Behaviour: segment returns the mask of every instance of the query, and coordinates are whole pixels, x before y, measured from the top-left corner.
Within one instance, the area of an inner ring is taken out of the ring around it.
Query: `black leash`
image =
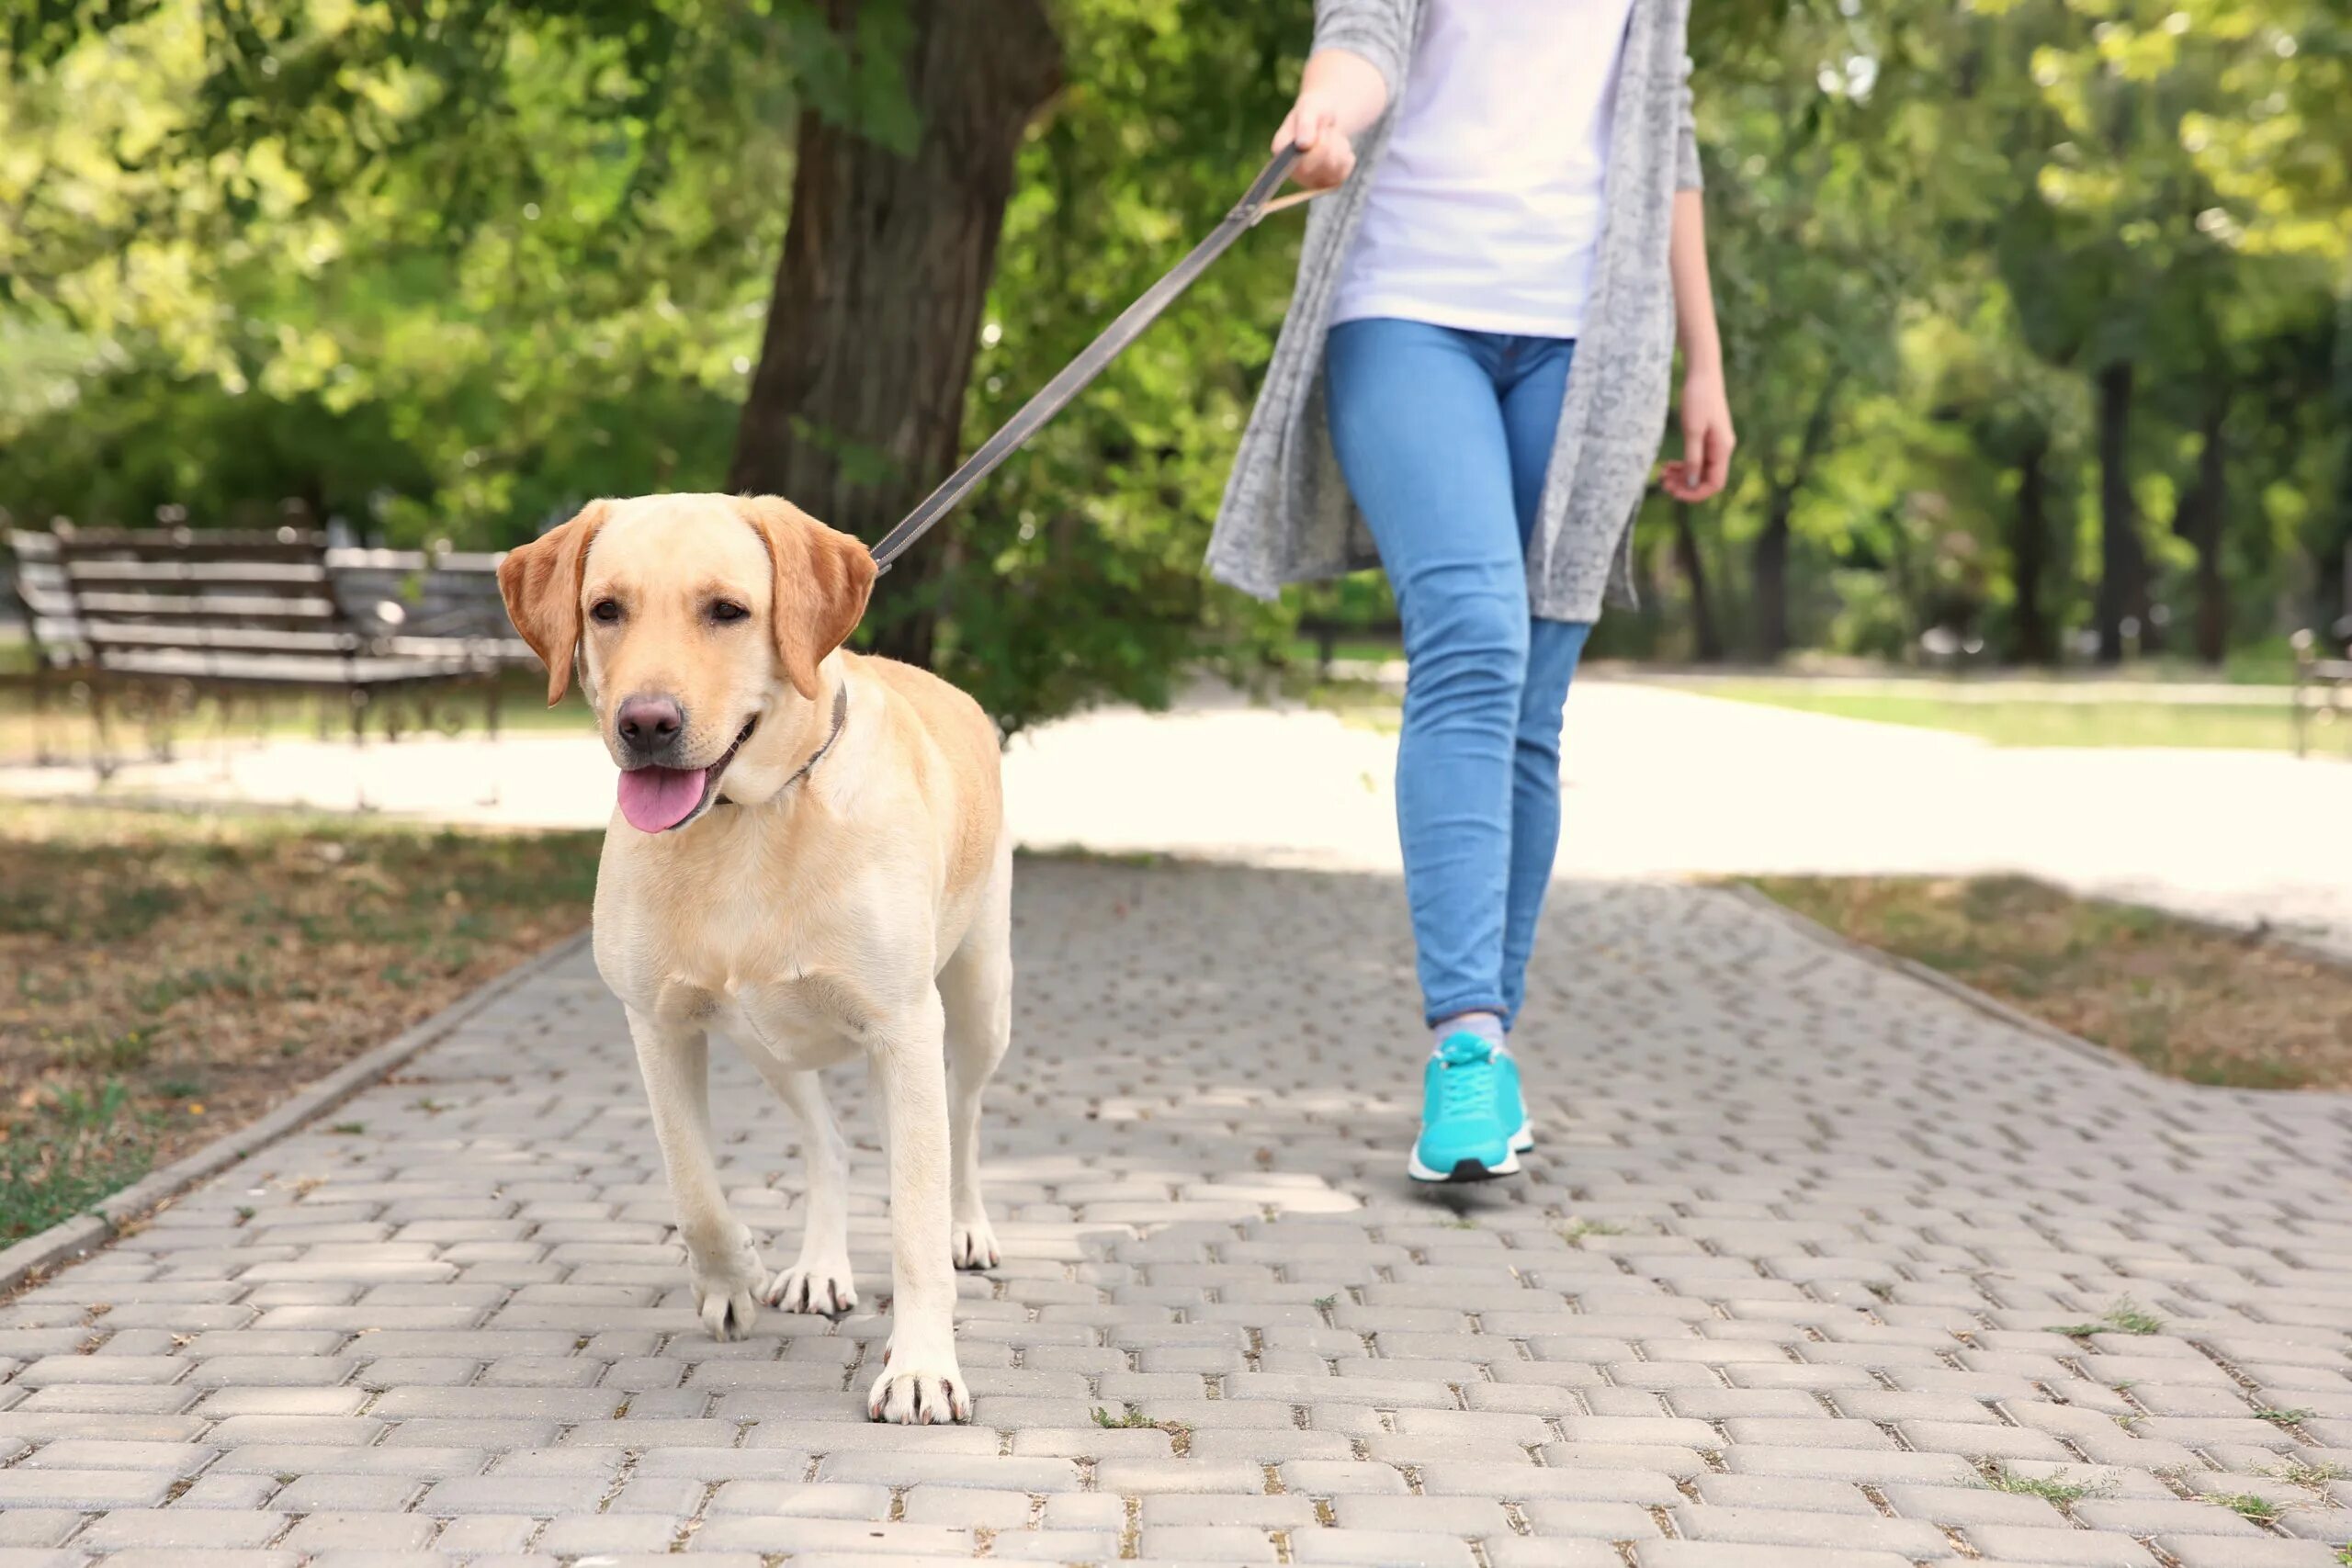
[[[1158,316],[1248,230],[1267,215],[1320,193],[1302,192],[1276,200],[1273,195],[1300,154],[1295,145],[1277,153],[1262,169],[1238,204],[1186,256],[1114,319],[1080,355],[1057,374],[1007,423],[871,549],[877,566],[887,573],[892,563],[1004,460],[1068,404],[1155,321]]]

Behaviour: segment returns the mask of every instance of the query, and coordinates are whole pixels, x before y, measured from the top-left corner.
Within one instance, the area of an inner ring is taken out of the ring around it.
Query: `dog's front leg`
[[[727,1201],[712,1156],[707,1096],[707,1046],[706,1032],[650,1018],[631,1008],[628,1016],[676,1212],[678,1228],[689,1253],[690,1277],[699,1317],[710,1333],[721,1341],[742,1337],[757,1315],[756,1297],[765,1281],[762,1263],[748,1229],[734,1218]]]
[[[801,1127],[808,1175],[802,1247],[797,1261],[766,1285],[763,1300],[788,1312],[832,1314],[852,1312],[858,1304],[848,1246],[847,1145],[815,1071],[787,1069],[764,1052],[753,1053],[754,1063],[774,1089],[794,1110]]]
[[[955,1354],[953,1313],[956,1291],[949,1250],[949,1135],[944,1053],[944,1017],[936,991],[929,989],[920,1011],[899,1027],[876,1031],[871,1065],[884,1108],[889,1168],[894,1326],[883,1371],[872,1386],[868,1404],[870,1417],[906,1425],[969,1419],[969,1393]]]

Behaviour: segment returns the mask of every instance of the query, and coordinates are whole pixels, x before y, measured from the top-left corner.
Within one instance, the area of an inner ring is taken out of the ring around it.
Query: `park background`
[[[2261,1088],[2352,1084],[2351,775],[2340,724],[2294,762],[2290,637],[2343,638],[2352,522],[2352,21],[2334,0],[1700,0],[1690,30],[1714,276],[1740,448],[1727,494],[1695,509],[1653,495],[1637,524],[1639,606],[1602,622],[1591,671],[1571,701],[1569,875],[1752,878],[1785,903],[2178,1077]],[[349,542],[489,551],[525,540],[596,495],[698,489],[773,490],[872,541],[1227,210],[1263,160],[1312,30],[1307,0],[12,0],[0,28],[0,504],[14,527],[314,528]],[[36,766],[21,679],[31,650],[0,636],[0,1241],[64,1217],[585,921],[593,839],[514,831],[601,823],[611,783],[577,705],[538,720],[519,671],[503,740],[309,745],[307,715],[268,716],[224,743],[199,708],[180,761],[99,776]],[[999,716],[1023,844],[1393,872],[1394,610],[1375,575],[1260,604],[1206,583],[1199,563],[1234,447],[1286,300],[1300,226],[1278,217],[1255,231],[884,582],[860,644],[934,665]]]
[[[821,6],[784,0],[450,0],[423,8],[319,0],[21,0],[0,42],[0,501],[21,525],[334,523],[364,542],[506,547],[597,494],[725,488],[774,490],[872,539],[1223,213],[1263,158],[1312,28],[1307,1],[1001,0]],[[1596,655],[1768,664],[1794,651],[2013,665],[2139,661],[2282,680],[2290,634],[2344,617],[2352,482],[2352,20],[2327,0],[1708,0],[1690,29],[1715,276],[1741,448],[1731,491],[1698,509],[1654,497],[1639,521],[1641,610],[1608,617]],[[1102,697],[1158,702],[1202,661],[1246,673],[1294,654],[1297,620],[1378,629],[1388,609],[1374,578],[1262,607],[1204,584],[1198,564],[1237,434],[1279,321],[1300,231],[1291,220],[1256,231],[890,581],[864,635],[877,648],[936,663],[1016,730]]]

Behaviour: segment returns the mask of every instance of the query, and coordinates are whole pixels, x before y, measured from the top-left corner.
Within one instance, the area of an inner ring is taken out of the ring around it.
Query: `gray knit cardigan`
[[[1624,568],[1632,527],[1663,436],[1672,371],[1675,320],[1668,264],[1673,191],[1701,185],[1685,42],[1690,0],[1634,0],[1622,57],[1609,148],[1603,217],[1584,331],[1578,342],[1527,563],[1531,608],[1542,619],[1594,621],[1613,587],[1619,603],[1630,599]],[[1344,485],[1328,430],[1322,378],[1325,341],[1338,283],[1409,73],[1425,0],[1317,0],[1314,48],[1344,48],[1372,62],[1387,82],[1391,111],[1358,141],[1358,168],[1343,188],[1311,205],[1293,299],[1227,487],[1207,557],[1216,579],[1264,599],[1288,584],[1377,566],[1377,553]]]

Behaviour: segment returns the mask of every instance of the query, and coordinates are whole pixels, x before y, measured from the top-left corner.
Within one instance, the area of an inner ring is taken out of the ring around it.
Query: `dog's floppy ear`
[[[818,664],[846,640],[863,615],[878,570],[866,547],[854,537],[824,525],[779,497],[745,497],[746,513],[766,541],[774,570],[772,630],[777,654],[793,686],[811,702],[819,696]]]
[[[548,671],[548,706],[553,706],[566,694],[571,679],[580,632],[580,602],[589,546],[609,513],[607,501],[590,502],[576,516],[528,544],[511,548],[499,564],[497,575],[504,605],[516,629]]]

